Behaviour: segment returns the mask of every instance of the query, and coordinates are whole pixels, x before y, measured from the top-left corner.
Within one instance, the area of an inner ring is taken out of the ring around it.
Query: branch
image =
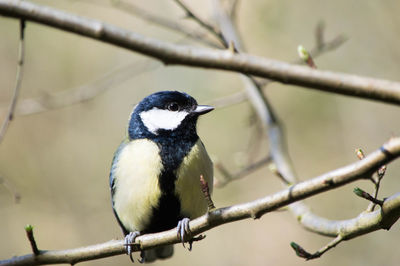
[[[348,39],[343,35],[339,35],[334,38],[326,42],[324,41],[321,43],[317,43],[313,49],[311,49],[310,53],[313,58],[317,58],[323,54],[331,51],[336,49],[344,43]],[[219,109],[227,107],[247,101],[248,99],[245,91],[241,91],[227,96],[222,97],[212,100],[209,104],[214,106]],[[274,81],[266,79],[261,80],[263,81],[257,81],[261,88],[268,84]],[[304,62],[301,60],[296,60],[291,63],[298,64]]]
[[[278,175],[284,180],[286,185],[291,184],[295,184],[297,180],[290,158],[283,129],[270,104],[262,93],[259,84],[253,80],[242,78],[245,84],[250,99],[259,117],[266,129],[270,147],[270,154],[276,165]],[[343,232],[347,230],[349,226],[353,233],[361,235],[368,231],[366,228],[376,228],[369,223],[364,227],[355,228],[351,227],[354,220],[336,221],[325,219],[312,213],[308,207],[302,202],[297,202],[288,206],[301,224],[307,229],[317,233],[336,237],[339,241],[333,241],[319,251],[323,253],[315,253],[319,256],[331,248],[340,243]],[[220,6],[218,0],[214,0],[215,7],[220,24],[223,33],[229,35],[224,37],[230,42],[234,42],[236,47],[241,48],[240,40],[230,19]],[[355,219],[357,223],[363,223],[363,216],[359,219]],[[305,255],[313,256],[302,249]],[[300,249],[296,250],[297,254],[301,254]],[[397,219],[400,215],[395,215]],[[321,48],[321,45],[316,46]],[[372,177],[372,172],[369,176]]]
[[[19,52],[17,68],[16,76],[16,80],[14,89],[14,93],[10,104],[8,110],[7,114],[4,120],[0,129],[0,143],[1,143],[5,135],[9,125],[12,120],[14,116],[14,112],[17,104],[19,93],[22,82],[23,71],[24,57],[24,40],[25,20],[21,18],[20,23],[20,33]]]
[[[394,223],[400,218],[400,193],[396,193],[396,194],[388,198],[383,202],[382,209],[372,212],[364,212],[354,219],[336,222],[341,223],[340,227],[336,231],[336,238],[316,252],[311,254],[295,243],[294,242],[290,243],[295,250],[297,255],[306,259],[307,260],[318,258],[324,254],[324,253],[337,245],[344,240],[349,240],[354,238],[380,229],[389,230]]]
[[[361,179],[368,179],[381,165],[389,163],[400,156],[400,136],[390,140],[379,149],[369,155],[365,159],[292,186],[272,195],[249,202],[214,210],[190,222],[190,227],[193,235],[197,235],[220,225],[249,218],[256,219],[267,213],[308,197],[330,190]],[[75,264],[79,262],[107,257],[125,253],[125,249],[122,240],[114,240],[104,243],[75,249],[54,251],[39,251],[39,255],[30,254],[1,261],[0,265],[31,265],[65,263]],[[347,235],[348,239],[360,235],[380,229],[389,229],[397,220],[400,216],[400,193],[385,200],[382,210],[362,214],[342,228],[359,227],[359,231],[350,231]],[[163,245],[181,243],[176,233],[176,228],[164,232],[139,236],[136,240],[137,245],[133,246],[134,251],[143,250]]]
[[[4,16],[13,17],[32,21],[88,37],[131,50],[160,60],[167,64],[176,64],[199,67],[233,71],[267,78],[284,83],[308,87],[319,90],[395,104],[400,105],[400,83],[396,82],[334,72],[310,69],[306,67],[294,65],[283,62],[245,54],[236,54],[228,50],[224,51],[175,45],[139,35],[135,33],[109,24],[75,15],[55,9],[31,3],[27,1],[7,0],[0,0],[0,14]]]

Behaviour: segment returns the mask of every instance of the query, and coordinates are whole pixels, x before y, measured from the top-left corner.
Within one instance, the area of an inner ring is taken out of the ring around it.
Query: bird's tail
[[[149,263],[153,262],[158,259],[165,259],[170,258],[173,254],[173,245],[169,245],[169,246],[156,247],[156,248],[143,251],[142,252],[142,258],[143,258],[145,263]]]

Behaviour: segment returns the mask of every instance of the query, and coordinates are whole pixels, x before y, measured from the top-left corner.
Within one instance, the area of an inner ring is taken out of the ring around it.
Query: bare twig
[[[386,172],[386,165],[384,165],[380,167],[376,173],[378,179],[374,179],[372,175],[370,180],[374,183],[374,195],[373,197],[368,193],[358,188],[355,188],[354,191],[355,194],[368,200],[371,201],[371,202],[367,208],[367,211],[373,211],[377,204],[378,205],[382,206],[382,201],[377,199],[381,181]],[[365,158],[365,155],[362,149],[359,148],[355,150],[356,152],[357,157],[361,160]]]
[[[149,62],[148,60],[141,62],[136,62],[123,67],[118,68],[91,82],[80,86],[59,92],[46,94],[35,98],[23,99],[20,101],[15,111],[16,115],[27,115],[34,114],[64,107],[83,102],[89,101],[109,89],[111,89],[117,85],[136,76],[153,70],[161,65],[157,62]]]
[[[219,171],[223,178],[218,178],[215,183],[215,187],[221,188],[222,187],[229,183],[229,182],[234,181],[249,175],[251,173],[262,167],[270,162],[271,162],[271,158],[272,157],[268,156],[264,158],[238,171],[234,173],[230,173],[226,168],[221,162],[217,162],[216,161],[215,166]]]
[[[307,67],[288,64],[283,62],[240,53],[238,54],[224,51],[176,45],[145,37],[140,35],[109,24],[75,15],[47,7],[31,3],[27,1],[0,0],[0,14],[4,16],[23,18],[23,19],[33,21],[53,27],[72,32],[122,47],[160,60],[168,64],[179,64],[198,67],[229,70],[267,78],[289,84],[298,85],[319,90],[400,105],[400,83],[386,80],[311,69]]]
[[[193,235],[197,235],[223,224],[249,218],[259,218],[263,215],[313,195],[339,187],[360,179],[368,179],[381,165],[389,163],[400,156],[400,138],[395,138],[390,140],[379,149],[369,155],[365,159],[327,173],[309,180],[299,183],[274,194],[253,201],[214,210],[190,222],[190,227]],[[76,249],[55,251],[42,251],[36,256],[32,254],[12,258],[8,260],[0,261],[0,265],[31,265],[65,263],[74,264],[78,262],[102,258],[125,253],[123,240],[114,240],[106,243]],[[345,234],[344,239],[349,239],[381,229],[389,229],[400,218],[400,192],[385,200],[381,210],[377,210],[373,212],[364,212],[354,219],[343,221],[338,228],[336,222],[331,226],[327,225],[327,235],[332,234],[336,237],[339,233]],[[133,247],[136,252],[139,248],[143,250],[163,245],[181,243],[176,233],[176,229],[164,232],[139,236],[136,240],[137,245]]]
[[[37,246],[36,242],[34,238],[33,231],[33,227],[32,225],[29,225],[25,226],[25,229],[27,237],[31,245],[32,250],[34,255],[39,255],[40,253],[40,251]]]
[[[294,242],[291,243],[292,248],[295,250],[297,256],[304,258],[307,260],[315,259],[320,257],[326,252],[337,245],[344,240],[342,236],[340,235],[338,235],[338,236],[326,245],[320,249],[316,252],[312,254],[308,252],[303,248],[299,245]]]
[[[377,199],[380,187],[380,183],[386,172],[386,165],[384,165],[380,167],[377,172],[377,179],[373,182],[375,186],[374,189],[374,194],[373,198],[375,199],[375,203],[374,201],[371,201],[371,204],[368,206],[367,211],[373,211],[378,203],[379,206],[380,205],[379,202],[381,202]],[[372,179],[373,181],[373,176]]]
[[[384,201],[379,200],[375,197],[373,197],[368,193],[361,189],[357,187],[358,188],[355,188],[353,192],[358,196],[365,199],[370,201],[376,205],[382,206],[384,202]]]
[[[187,17],[194,20],[194,21],[213,35],[220,41],[223,46],[227,46],[227,45],[220,31],[218,31],[215,27],[210,24],[206,22],[197,15],[185,4],[182,1],[178,0],[174,0],[176,3],[178,5],[183,9],[186,14]]]
[[[201,32],[195,31],[171,20],[160,16],[143,9],[136,5],[131,1],[128,2],[124,1],[111,1],[111,5],[121,11],[126,13],[131,14],[144,20],[148,22],[167,29],[180,33],[189,38],[205,44],[209,46],[217,48],[221,48],[221,43],[217,42],[212,39],[207,38],[207,35]],[[97,5],[102,3],[97,0],[95,1],[90,1],[91,3]],[[88,2],[88,0],[81,0],[85,2]]]
[[[24,57],[24,39],[25,21],[22,17],[20,20],[20,30],[18,64],[17,63],[16,79],[13,96],[11,102],[9,106],[8,111],[0,129],[0,144],[2,140],[3,140],[7,130],[10,123],[13,119],[14,115],[14,113],[17,103],[20,89],[22,82],[23,71]]]

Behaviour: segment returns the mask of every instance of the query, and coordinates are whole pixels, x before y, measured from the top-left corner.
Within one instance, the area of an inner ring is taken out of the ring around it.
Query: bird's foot
[[[190,219],[188,218],[184,218],[178,222],[177,229],[177,235],[181,240],[181,242],[184,248],[185,248],[185,240],[191,238],[191,231],[189,225]],[[188,250],[191,251],[192,247],[192,243],[193,242],[189,241],[189,246]]]
[[[132,256],[133,249],[132,248],[135,244],[135,239],[142,234],[138,231],[134,231],[136,232],[131,232],[127,235],[126,235],[124,240],[124,244],[126,251],[126,252],[129,256],[131,261],[134,262],[134,260]],[[141,257],[142,258],[138,261],[141,263],[145,262],[144,261],[144,257],[142,255],[142,251],[140,255]]]

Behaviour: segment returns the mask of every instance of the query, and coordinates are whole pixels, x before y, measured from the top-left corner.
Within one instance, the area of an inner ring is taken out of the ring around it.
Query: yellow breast
[[[200,139],[199,139],[182,162],[177,172],[177,179],[175,184],[176,194],[179,196],[181,204],[181,213],[192,220],[206,213],[208,204],[201,190],[200,179],[200,175],[203,175],[204,179],[208,182],[211,194],[213,186],[213,166],[204,146]]]
[[[121,151],[118,157],[117,167],[115,169],[115,187],[117,188],[114,195],[114,208],[120,220],[126,229],[130,231],[143,230],[148,223],[152,212],[152,208],[157,205],[161,193],[158,182],[158,177],[163,167],[158,147],[153,141],[142,139],[129,142]]]

